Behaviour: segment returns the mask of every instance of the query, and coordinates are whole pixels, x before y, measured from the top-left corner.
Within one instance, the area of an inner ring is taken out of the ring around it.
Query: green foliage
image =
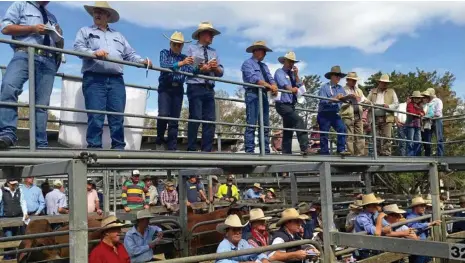
[[[21,119],[29,119],[29,108],[23,107],[18,107],[18,118]],[[29,128],[29,121],[21,120],[19,120],[18,123],[18,128]],[[50,122],[47,125],[47,129],[54,130],[58,130],[59,128],[58,122],[54,122],[50,123]],[[48,118],[49,122],[50,120],[56,121],[58,120],[56,116],[54,115],[49,111],[48,114]],[[23,102],[18,102],[21,103],[25,103]]]

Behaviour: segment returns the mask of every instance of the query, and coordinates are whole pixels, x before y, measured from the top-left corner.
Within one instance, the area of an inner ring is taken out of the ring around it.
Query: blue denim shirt
[[[28,187],[25,185],[21,184],[20,187],[21,191],[24,196],[27,206],[28,213],[35,212],[36,215],[39,215],[45,207],[45,200],[41,189],[35,185],[30,186],[32,187]]]
[[[1,25],[1,30],[10,25],[17,25],[30,26],[39,24],[43,24],[43,18],[41,13],[39,9],[39,5],[33,1],[16,1],[8,8],[5,15],[2,20]],[[44,39],[44,35],[36,34],[27,34],[29,35],[13,36],[12,35],[12,39],[32,44],[43,44]],[[56,17],[45,8],[47,15],[48,19],[52,26],[58,23]],[[50,40],[50,45],[55,48],[55,43],[51,37]],[[13,49],[15,47],[12,45]]]
[[[229,240],[225,239],[223,239],[223,240],[219,245],[217,249],[216,253],[220,253],[240,250],[253,248],[246,240],[242,239],[239,242],[237,247],[232,244]],[[239,256],[238,257],[234,257],[227,259],[216,260],[216,263],[236,263],[248,261],[253,261],[260,262],[264,259],[268,259],[267,254],[266,256],[263,252],[262,254],[255,254]]]
[[[131,263],[147,262],[152,260],[153,254],[153,250],[149,247],[149,243],[151,243],[156,237],[155,235],[163,230],[157,226],[149,226],[145,231],[143,237],[138,231],[134,225],[126,234],[124,240],[124,245],[131,259]]]
[[[410,228],[413,228],[417,230],[417,235],[419,236],[420,240],[425,240],[427,239],[429,230],[428,231],[429,223],[425,222],[411,222],[413,223],[409,223],[406,225]],[[407,214],[406,219],[412,219],[421,216],[412,212]]]
[[[74,45],[74,50],[85,53],[92,54],[96,51],[101,49],[108,52],[110,58],[128,61],[138,63],[143,63],[144,59],[140,56],[136,54],[135,50],[131,47],[125,38],[122,34],[109,27],[106,31],[103,31],[95,25],[81,28],[77,33]],[[111,62],[86,58],[83,58],[82,73],[89,72],[111,74],[123,74],[123,65]]]
[[[295,78],[295,76],[290,70],[286,70],[283,68],[281,68],[276,70],[275,75],[275,79],[277,83],[278,89],[283,90],[288,90],[288,88],[293,88],[295,87],[300,88],[303,84],[301,81],[297,82]],[[281,96],[280,102],[282,103],[286,103],[295,104],[297,100],[297,98],[295,94],[286,93],[282,93]],[[296,83],[296,86],[293,86],[292,83]]]
[[[217,62],[219,68],[221,68],[221,73],[217,76],[214,72],[204,73],[201,74],[214,77],[222,77],[224,72],[224,67],[222,66],[218,56],[216,50],[209,46],[208,45],[207,50],[208,59],[211,60],[215,58]],[[202,45],[198,42],[195,44],[189,45],[186,54],[188,56],[203,58],[204,58],[204,49]],[[187,82],[189,84],[201,84],[208,83],[212,85],[216,82],[209,80],[207,80],[195,77],[188,77]]]
[[[385,219],[384,217],[382,220],[382,227],[388,226],[390,225]],[[379,212],[376,212],[373,216],[373,220],[375,223],[376,225],[376,219],[378,218]]]
[[[315,227],[313,220],[309,219],[310,220],[305,220],[304,224],[302,225],[304,230],[303,240],[304,239],[311,239],[313,238],[313,234]]]
[[[257,84],[257,82],[261,80],[265,81],[265,79],[261,71],[259,63],[255,58],[251,57],[243,62],[241,69],[242,73],[242,80],[246,83]],[[276,83],[268,67],[265,63],[261,62],[259,62],[263,64],[264,68],[265,71],[268,77],[270,83],[268,84],[274,84]],[[242,87],[246,90],[250,88],[251,87],[245,86]]]
[[[355,223],[355,232],[359,232],[366,231],[368,235],[374,235],[375,233],[376,228],[375,224],[373,220],[373,214],[365,211],[362,211],[357,215]]]
[[[253,188],[251,188],[247,190],[246,194],[245,199],[256,199],[260,198],[261,192],[258,192],[258,193],[253,190]]]
[[[179,70],[185,72],[193,72],[193,67],[190,65],[186,65],[179,67],[178,63],[185,59],[187,56],[183,54],[178,54],[174,53],[171,49],[163,49],[160,53],[160,67],[165,68],[171,69],[171,70],[175,71]],[[173,82],[178,83],[182,85],[185,81],[187,77],[186,75],[179,74],[168,72],[160,72],[159,82],[160,86],[173,83]]]
[[[347,95],[344,88],[340,85],[338,84],[330,87],[330,82],[329,82],[325,84],[320,88],[318,96],[322,97],[331,98],[337,95],[338,94]],[[342,104],[342,102],[334,102],[326,100],[320,100],[319,105],[318,112],[323,112],[338,113]]]

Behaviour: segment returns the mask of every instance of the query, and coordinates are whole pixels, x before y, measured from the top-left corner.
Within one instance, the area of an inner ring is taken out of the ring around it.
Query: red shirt
[[[123,244],[119,243],[116,246],[116,253],[115,249],[102,241],[94,248],[89,256],[89,263],[130,263],[130,258]]]

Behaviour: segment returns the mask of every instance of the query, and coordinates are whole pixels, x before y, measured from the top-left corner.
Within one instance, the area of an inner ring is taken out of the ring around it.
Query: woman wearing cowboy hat
[[[74,46],[75,51],[81,52],[93,55],[98,58],[103,59],[110,57],[116,59],[145,64],[151,66],[150,60],[144,59],[136,53],[121,33],[116,31],[107,24],[119,21],[119,15],[117,11],[109,6],[106,1],[97,1],[94,6],[84,5],[85,10],[93,17],[94,25],[89,27],[82,27],[77,34]],[[103,110],[123,113],[125,109],[126,99],[126,91],[123,76],[123,65],[105,61],[85,58],[83,58],[82,72],[83,74],[82,89],[85,101],[86,110]],[[86,138],[88,148],[102,148],[102,132],[105,118],[105,114],[100,114],[88,113],[88,126]],[[126,145],[124,135],[124,116],[118,115],[108,115],[108,121],[112,141],[111,148],[114,149],[123,150]]]
[[[102,233],[102,238],[100,242],[92,251],[89,256],[89,263],[130,263],[131,261],[129,256],[124,246],[120,241],[121,228],[125,225],[120,223],[116,217],[112,215],[105,218],[101,221],[101,226],[100,230]]]
[[[414,91],[410,97],[411,101],[407,105],[407,113],[419,115],[420,117],[409,115],[407,115],[407,119],[405,125],[407,128],[407,140],[408,138],[407,146],[408,156],[416,156],[420,151],[421,146],[419,142],[421,141],[421,118],[425,113],[423,109],[422,101],[423,97],[419,91]]]
[[[224,239],[218,246],[216,253],[220,253],[241,250],[253,248],[245,239],[242,239],[242,230],[248,223],[242,225],[240,218],[235,214],[230,214],[223,223],[217,225],[216,229],[219,233],[224,234]],[[261,254],[257,254],[245,255],[231,258],[227,259],[216,260],[216,263],[222,263],[245,262],[256,262],[269,263],[268,256],[263,253]]]
[[[183,86],[187,76],[170,72],[160,72],[158,94],[158,115],[164,117],[179,118],[181,112],[184,93]],[[163,34],[170,42],[170,49],[163,49],[160,53],[160,67],[170,69],[174,71],[192,72],[193,70],[192,65],[194,61],[193,58],[182,54],[182,50],[185,43],[189,43],[191,41],[185,41],[182,32],[175,31],[169,38]],[[172,120],[167,120],[157,119],[157,137],[156,141],[157,149],[164,150],[164,135],[168,125],[168,137],[166,142],[168,150],[177,150],[178,121]]]

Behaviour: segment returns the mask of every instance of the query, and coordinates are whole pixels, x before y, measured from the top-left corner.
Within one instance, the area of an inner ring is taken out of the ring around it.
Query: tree
[[[321,80],[319,75],[309,75],[303,77],[302,81],[306,88],[306,94],[313,95],[318,95],[318,92],[322,84]],[[299,114],[303,119],[306,125],[306,129],[310,129],[313,123],[315,123],[316,114],[308,111],[300,111]],[[318,106],[319,100],[315,98],[305,97],[305,102],[297,105],[300,107],[309,110],[317,110]]]
[[[29,108],[25,107],[18,107],[18,118],[21,119],[29,119],[27,120],[19,120],[18,123],[17,127],[20,128],[30,128],[29,113]],[[48,122],[47,125],[47,129],[54,130],[59,130],[59,126],[58,119],[56,116],[49,111],[48,114],[48,120],[51,121],[57,121],[55,122]],[[23,102],[18,102],[21,103],[25,103]]]

